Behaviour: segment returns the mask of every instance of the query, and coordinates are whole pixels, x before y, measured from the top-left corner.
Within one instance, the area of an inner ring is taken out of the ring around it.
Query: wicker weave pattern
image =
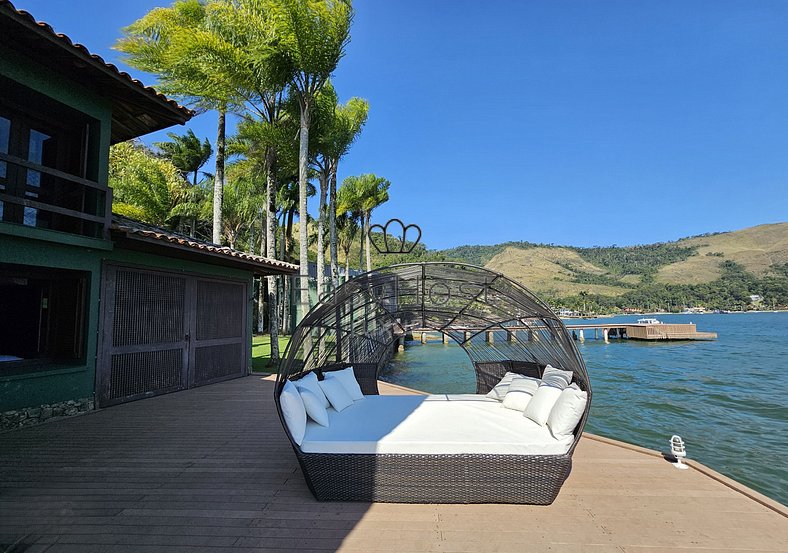
[[[295,450],[311,484],[311,488],[316,498],[323,501],[370,501],[408,503],[490,503],[549,504],[553,502],[571,469],[571,456],[459,455],[375,455],[349,454],[306,454]]]

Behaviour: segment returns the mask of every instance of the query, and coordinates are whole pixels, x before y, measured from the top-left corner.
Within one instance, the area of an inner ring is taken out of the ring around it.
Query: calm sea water
[[[718,333],[717,341],[652,343],[612,339],[610,344],[593,340],[593,331],[586,331],[586,343],[577,345],[587,364],[594,395],[587,431],[660,451],[667,451],[671,434],[681,434],[687,447],[688,456],[783,503],[788,505],[788,395],[786,391],[788,364],[788,313],[748,313],[711,315],[657,315],[662,322],[695,322],[699,331],[714,331]],[[461,347],[436,342],[423,345],[413,342],[397,355],[380,377],[384,380],[428,392],[466,393],[475,391],[475,378],[472,366]],[[634,322],[637,316],[593,320],[588,322]]]

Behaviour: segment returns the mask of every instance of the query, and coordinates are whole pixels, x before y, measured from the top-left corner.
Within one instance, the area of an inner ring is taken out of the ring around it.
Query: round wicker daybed
[[[378,269],[351,279],[317,304],[304,318],[292,336],[279,368],[275,389],[275,404],[310,489],[317,499],[423,503],[502,503],[551,504],[571,471],[571,459],[589,413],[591,390],[585,365],[564,325],[548,306],[522,286],[500,274],[477,266],[444,262],[405,264]],[[476,395],[378,395],[378,375],[406,334],[429,329],[447,335],[466,351],[476,371]],[[529,421],[529,407],[520,412],[506,408],[508,380],[535,386],[538,394],[548,383],[547,370],[568,375],[564,384],[585,398],[565,434],[557,437],[549,423]],[[329,421],[293,423],[293,397],[300,393],[307,413],[319,394],[327,407]],[[350,374],[360,390],[348,408],[328,400],[330,386]],[[303,390],[321,388],[326,395]]]

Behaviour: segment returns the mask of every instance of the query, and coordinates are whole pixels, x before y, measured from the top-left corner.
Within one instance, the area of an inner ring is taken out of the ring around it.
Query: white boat
[[[637,324],[647,324],[651,325],[656,324],[663,324],[662,322],[654,318],[642,318],[637,320]]]

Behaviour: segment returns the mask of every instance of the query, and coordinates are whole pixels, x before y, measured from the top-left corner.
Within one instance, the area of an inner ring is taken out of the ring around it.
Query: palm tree
[[[159,142],[154,144],[164,158],[169,159],[182,173],[187,181],[191,175],[192,186],[196,189],[190,192],[188,205],[191,206],[202,200],[202,190],[197,190],[199,171],[209,159],[213,153],[211,145],[207,138],[201,142],[190,128],[185,135],[178,135],[174,133],[168,133],[169,142]],[[189,232],[193,238],[196,233],[196,216],[183,216],[190,221]]]
[[[201,141],[194,133],[190,128],[183,136],[175,133],[168,133],[169,142],[158,142],[153,145],[160,151],[162,156],[171,161],[183,174],[187,181],[191,175],[191,182],[194,187],[198,184],[199,171],[210,158],[213,152],[211,145],[207,138]]]
[[[329,81],[317,97],[314,125],[314,162],[320,184],[320,195],[318,227],[318,267],[325,265],[323,246],[325,236],[326,214],[328,218],[332,287],[338,286],[338,270],[336,225],[337,195],[336,178],[339,161],[345,155],[365,124],[368,112],[368,101],[358,98],[352,98],[344,105],[338,103],[337,96]],[[324,288],[323,272],[319,270],[317,283],[318,297],[322,296]],[[329,190],[329,203],[326,207],[326,194]]]
[[[284,67],[291,70],[290,85],[298,101],[300,110],[299,153],[299,180],[300,256],[300,299],[301,317],[305,314],[309,307],[307,237],[307,190],[309,155],[309,135],[312,112],[317,94],[328,80],[343,55],[348,41],[353,12],[350,0],[279,0],[270,5]]]
[[[113,47],[125,54],[124,61],[131,66],[158,76],[158,87],[162,92],[182,99],[202,111],[213,109],[218,110],[213,210],[213,241],[219,244],[221,237],[221,210],[224,179],[226,121],[227,110],[236,100],[233,88],[225,81],[215,78],[215,68],[202,57],[193,53],[199,52],[199,41],[217,38],[208,19],[208,8],[221,0],[177,0],[171,7],[154,9],[140,19],[123,29],[124,35]]]
[[[343,182],[343,187],[347,186],[352,192],[351,196],[354,200],[356,207],[362,212],[363,231],[366,253],[366,263],[367,271],[371,271],[371,259],[369,229],[372,211],[389,199],[388,190],[390,186],[390,182],[386,179],[372,174],[361,174],[363,175],[347,177]]]
[[[349,279],[350,271],[349,261],[352,244],[359,229],[357,219],[347,212],[338,214],[336,218],[338,245],[342,250],[345,258],[345,278]]]

